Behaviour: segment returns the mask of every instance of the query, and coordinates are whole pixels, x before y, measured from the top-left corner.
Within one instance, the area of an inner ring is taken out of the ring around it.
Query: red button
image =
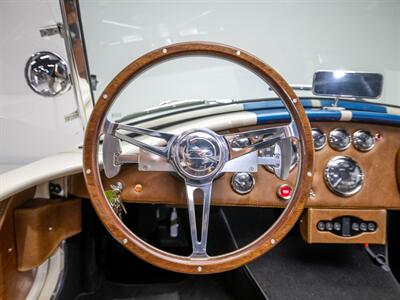
[[[375,135],[375,139],[378,141],[382,140],[383,137],[381,133],[379,132],[378,131]]]
[[[290,186],[286,184],[283,184],[279,186],[277,192],[278,197],[283,200],[289,200],[291,197],[292,192],[292,188]]]

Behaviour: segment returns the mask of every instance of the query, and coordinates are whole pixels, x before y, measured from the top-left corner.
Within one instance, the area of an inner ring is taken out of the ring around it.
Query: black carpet
[[[298,228],[294,228],[290,234],[278,245],[268,253],[248,265],[249,269],[266,295],[271,300],[300,299],[304,300],[311,299],[324,299],[328,300],[345,299],[369,300],[386,299],[400,300],[400,286],[391,272],[386,272],[381,268],[373,263],[361,245],[315,244],[309,245],[300,238]],[[224,209],[236,241],[239,246],[243,246],[257,238],[269,227],[279,214],[279,211],[267,210],[243,210],[239,213],[231,209]],[[378,253],[384,253],[384,246],[371,246]]]
[[[100,300],[104,299],[111,300],[189,300],[213,299],[228,300],[233,299],[215,277],[216,276],[188,276],[186,279],[179,283],[137,284],[123,284],[113,283],[109,281],[104,281],[99,289],[95,294],[87,295],[82,295],[76,299],[84,300],[93,299]]]
[[[377,300],[400,300],[400,287],[391,273],[385,271],[373,263],[361,245],[308,245],[300,237],[296,228],[278,245],[270,252],[248,265],[249,270],[269,300],[302,299],[321,299],[334,300],[338,299]],[[136,258],[130,253],[126,254],[120,246],[114,247],[110,246],[106,256],[105,267],[106,271],[100,285],[93,294],[82,294],[75,299],[158,300],[169,300],[232,299],[236,295],[236,299],[251,299],[252,297],[242,297],[229,286],[224,283],[220,276],[188,276],[166,271],[150,266]],[[224,209],[234,236],[238,245],[242,246],[252,241],[265,231],[279,215],[279,211],[267,209],[263,210],[244,209],[240,211],[233,209]],[[382,254],[385,248],[375,246],[373,249]]]
[[[360,300],[375,299],[400,299],[400,287],[391,273],[385,271],[373,263],[360,245],[308,245],[298,237],[290,236],[269,253],[249,265],[249,268],[270,300],[277,299],[354,299]]]

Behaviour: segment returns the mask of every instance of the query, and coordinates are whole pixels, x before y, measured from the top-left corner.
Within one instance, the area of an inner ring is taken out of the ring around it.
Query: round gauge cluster
[[[254,187],[255,183],[254,177],[250,173],[242,172],[240,173],[236,173],[232,176],[231,181],[231,185],[233,189],[233,190],[239,194],[246,194],[252,191],[253,187]]]
[[[349,196],[353,195],[358,192],[361,188],[363,184],[364,179],[364,175],[362,170],[355,160],[349,157],[342,156],[338,156],[331,159],[327,164],[324,174],[324,178],[327,185],[332,191],[339,195],[344,196]]]
[[[370,150],[374,147],[375,143],[375,138],[369,131],[363,130],[357,130],[353,135],[353,144],[355,148],[363,152],[369,151]]]
[[[341,151],[346,149],[350,146],[351,142],[351,138],[347,131],[344,129],[335,129],[330,132],[329,137],[329,143],[330,145],[333,149]]]
[[[316,128],[313,128],[312,130],[312,134],[314,145],[315,150],[320,150],[325,146],[327,142],[327,138],[325,133],[324,133],[320,130]]]
[[[333,129],[329,134],[328,139],[326,134],[319,129],[313,127],[312,134],[314,145],[315,150],[320,150],[324,148],[328,141],[330,146],[330,147],[338,151],[343,151],[349,148],[351,144],[358,150],[362,152],[366,152],[371,150],[375,144],[375,137],[370,131],[366,130],[359,130],[355,132],[352,137],[345,129],[339,128]]]

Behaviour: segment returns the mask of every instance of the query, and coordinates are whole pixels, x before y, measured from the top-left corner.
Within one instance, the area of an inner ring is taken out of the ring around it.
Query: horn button
[[[179,174],[186,180],[198,182],[212,180],[220,172],[228,157],[228,147],[224,138],[210,130],[198,129],[199,130],[188,131],[183,133],[178,137],[172,150],[172,161]]]

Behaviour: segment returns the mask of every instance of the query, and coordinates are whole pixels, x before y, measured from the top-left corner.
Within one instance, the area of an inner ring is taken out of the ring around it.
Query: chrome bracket
[[[40,33],[41,37],[48,37],[53,36],[58,34],[59,35],[63,38],[64,38],[64,31],[63,24],[61,23],[57,23],[54,25],[52,25],[40,28]]]
[[[79,118],[79,112],[76,110],[64,116],[64,119],[66,123],[70,122],[78,118]]]

